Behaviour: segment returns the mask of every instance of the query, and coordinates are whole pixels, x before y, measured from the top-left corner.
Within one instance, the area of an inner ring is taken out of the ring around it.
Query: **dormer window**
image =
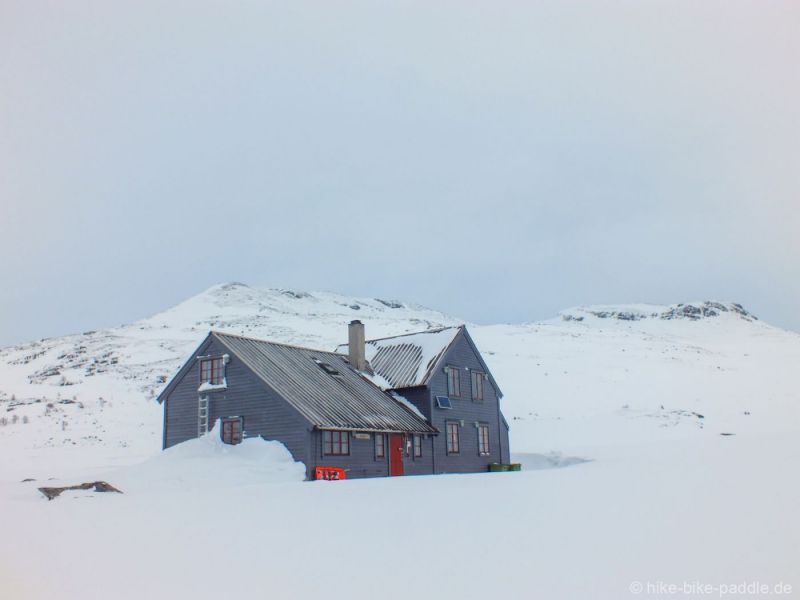
[[[451,397],[461,397],[460,380],[460,368],[449,366],[445,368],[447,376],[448,395]]]
[[[212,358],[204,358],[200,360],[200,384],[207,384],[215,386],[224,384],[224,364],[225,362],[223,357],[216,357]]]

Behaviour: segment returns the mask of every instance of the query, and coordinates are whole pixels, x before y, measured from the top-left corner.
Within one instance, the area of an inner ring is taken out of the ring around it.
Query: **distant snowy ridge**
[[[582,307],[576,307],[559,312],[563,321],[581,321],[588,316],[604,319],[614,319],[624,321],[637,321],[645,319],[659,319],[663,320],[686,319],[695,321],[706,318],[713,318],[728,314],[750,322],[759,319],[738,303],[726,303],[705,301],[682,304],[675,304],[667,306],[640,304],[617,306],[598,305]]]

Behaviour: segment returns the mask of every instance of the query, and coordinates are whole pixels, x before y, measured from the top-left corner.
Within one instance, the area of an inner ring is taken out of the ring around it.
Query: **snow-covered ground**
[[[713,597],[764,597],[781,585],[782,597],[798,597],[800,586],[800,477],[796,474],[800,452],[800,335],[761,323],[735,304],[694,303],[685,305],[574,308],[545,323],[468,327],[504,392],[503,409],[511,425],[512,449],[524,466],[523,472],[332,482],[301,482],[302,472],[278,444],[252,439],[235,448],[220,445],[213,435],[160,453],[161,413],[152,398],[210,328],[328,349],[346,341],[346,322],[360,317],[372,338],[461,322],[442,313],[399,302],[261,289],[227,283],[167,311],[132,325],[0,350],[0,469],[0,598],[61,598],[388,597],[607,598],[646,596]],[[50,503],[38,494],[36,486],[106,479],[125,493],[68,492]]]

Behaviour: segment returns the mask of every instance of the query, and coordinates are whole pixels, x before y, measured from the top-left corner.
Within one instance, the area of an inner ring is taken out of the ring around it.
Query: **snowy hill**
[[[800,387],[795,369],[800,359],[800,335],[767,325],[736,304],[701,302],[670,306],[645,305],[586,307],[563,311],[558,318],[536,324],[483,326],[475,334],[508,398],[506,408],[517,449],[526,451],[548,449],[577,452],[603,445],[685,437],[794,430],[800,427]]]
[[[469,326],[505,394],[504,411],[512,426],[512,442],[514,450],[579,452],[599,444],[708,433],[736,433],[743,430],[767,431],[797,425],[798,395],[792,368],[800,359],[800,335],[768,326],[738,305],[708,302],[669,306],[601,306],[570,309],[550,321],[518,325]],[[346,323],[357,317],[366,324],[368,337],[381,337],[463,322],[439,312],[403,302],[251,287],[233,283],[217,286],[155,316],[117,328],[37,341],[0,351],[0,451],[26,456],[48,456],[47,465],[67,461],[76,466],[101,461],[127,463],[153,454],[160,449],[161,411],[153,399],[210,328],[328,350],[346,340]],[[20,468],[31,468],[22,458]]]
[[[368,323],[371,335],[391,335],[461,322],[442,314],[422,307],[391,300],[347,297],[330,293],[251,288],[241,283],[220,284],[166,311],[134,323],[110,329],[36,341],[0,350],[0,451],[15,449],[17,455],[50,457],[45,464],[78,464],[99,459],[126,462],[144,457],[160,450],[161,411],[154,398],[211,328],[305,346],[331,349],[346,339],[346,324],[357,317]]]
[[[301,482],[303,471],[279,443],[253,439],[237,446],[224,446],[215,432],[160,453],[161,412],[153,397],[211,328],[324,348],[344,342],[347,322],[356,317],[365,322],[369,336],[377,337],[460,322],[443,314],[403,302],[219,285],[165,312],[127,326],[31,343],[0,351],[0,454],[0,492],[5,544],[0,543],[0,577],[14,599],[113,597],[118,599],[241,596],[364,598],[408,596],[408,586],[387,586],[387,567],[413,575],[414,586],[440,598],[627,598],[661,584],[703,583],[717,595],[755,596],[732,586],[765,585],[787,597],[785,585],[794,586],[800,522],[796,517],[800,485],[793,475],[800,446],[796,365],[800,362],[800,335],[769,326],[734,304],[704,302],[670,306],[600,306],[573,308],[545,322],[469,327],[505,394],[503,405],[522,472],[313,482]],[[50,503],[35,488],[96,480],[111,481],[123,494],[69,491]],[[364,523],[384,522],[389,517],[402,524],[402,536],[365,544]],[[348,584],[357,559],[359,585]],[[215,577],[208,577],[209,552],[214,556]]]

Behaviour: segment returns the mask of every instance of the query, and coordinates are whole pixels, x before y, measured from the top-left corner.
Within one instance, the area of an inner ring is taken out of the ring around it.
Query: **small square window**
[[[226,418],[222,420],[222,430],[221,435],[223,443],[234,445],[241,443],[243,435],[242,419],[239,417],[233,417],[231,418]]]
[[[341,373],[328,363],[322,361],[314,357],[314,362],[324,371],[330,375],[337,377],[341,377]]]

